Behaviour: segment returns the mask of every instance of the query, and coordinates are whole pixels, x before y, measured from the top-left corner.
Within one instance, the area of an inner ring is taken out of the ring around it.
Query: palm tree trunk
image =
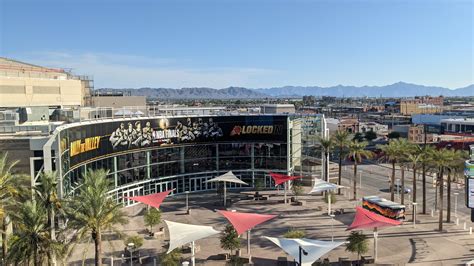
[[[444,172],[442,167],[438,178],[439,182],[439,197],[438,201],[439,211],[439,229],[437,230],[442,231],[443,229],[443,196],[444,192],[443,185],[443,178]]]
[[[357,198],[357,161],[354,157],[354,169],[353,184],[354,188],[353,189],[353,200],[356,200]]]
[[[417,202],[417,175],[416,177],[417,171],[416,167],[413,167],[413,183],[412,200],[413,202]]]
[[[403,166],[399,167],[401,168],[401,185],[400,192],[401,198],[401,202],[402,206],[404,204],[405,188],[405,170]]]
[[[101,246],[101,236],[100,231],[98,231],[92,233],[94,241],[95,247],[95,264],[96,266],[100,266],[102,265]]]
[[[8,220],[5,214],[2,220],[2,258],[5,260],[7,256],[8,250],[8,242],[7,240],[8,238],[7,234]]]
[[[338,178],[338,185],[343,185],[341,184],[342,180],[342,149],[340,149],[339,160]],[[338,195],[341,195],[341,189],[338,189]]]
[[[447,185],[447,223],[450,223],[451,221],[451,170],[448,170]]]
[[[394,201],[394,191],[395,175],[395,161],[392,161],[392,171],[391,180],[390,189],[391,197],[391,201]]]
[[[422,170],[422,196],[423,200],[422,207],[422,213],[425,214],[426,214],[426,167],[425,163],[423,163]]]
[[[33,252],[33,254],[34,266],[38,266],[40,265],[38,259],[38,251],[37,247],[34,247]]]

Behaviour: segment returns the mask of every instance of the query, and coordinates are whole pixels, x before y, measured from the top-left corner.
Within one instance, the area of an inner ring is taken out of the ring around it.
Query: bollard
[[[456,224],[458,227],[459,223],[459,218],[456,218]]]
[[[470,227],[469,230],[469,234],[472,235],[472,227]]]
[[[466,230],[466,222],[464,222],[463,229],[464,230]]]
[[[153,258],[153,266],[154,266],[158,265],[156,263],[156,258],[157,257]]]
[[[434,217],[434,211],[435,210],[431,209],[431,217]]]
[[[110,265],[113,266],[114,264],[114,259],[112,255],[111,257],[111,261]]]

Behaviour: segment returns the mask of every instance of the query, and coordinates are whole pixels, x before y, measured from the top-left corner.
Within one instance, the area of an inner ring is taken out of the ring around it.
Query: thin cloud
[[[47,52],[37,52],[26,55],[21,55],[16,57],[17,59],[32,63],[49,67],[71,69],[74,73],[94,76],[95,84],[96,88],[106,87],[111,88],[163,87],[170,88],[195,87],[203,87],[222,88],[230,86],[240,86],[253,87],[257,86],[262,79],[268,79],[278,74],[278,71],[269,69],[253,68],[216,67],[208,68],[188,68],[184,66],[179,66],[179,61],[168,58],[155,58],[123,54],[89,53]]]

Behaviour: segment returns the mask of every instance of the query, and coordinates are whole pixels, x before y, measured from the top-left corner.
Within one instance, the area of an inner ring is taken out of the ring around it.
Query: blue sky
[[[348,85],[384,85],[402,81],[420,84],[459,88],[474,83],[474,2],[453,0],[360,1],[338,0],[314,1],[290,0],[228,0],[160,1],[156,0],[50,1],[0,0],[0,55],[52,67],[72,68],[76,73],[94,75],[97,87],[164,87],[205,86],[217,88],[240,86],[255,88],[290,85],[317,86]]]

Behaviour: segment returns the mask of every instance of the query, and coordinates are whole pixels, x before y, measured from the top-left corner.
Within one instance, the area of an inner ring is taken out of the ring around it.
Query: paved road
[[[391,168],[387,165],[364,164],[358,166],[358,172],[362,174],[362,189],[359,189],[358,194],[360,196],[375,195],[390,199],[389,183],[388,181],[391,174]],[[465,196],[464,186],[453,184],[452,187],[452,195],[451,200],[453,217],[454,217],[455,201],[454,193],[459,193],[457,197],[458,202],[457,207],[457,213],[461,220],[467,219],[470,220],[470,210],[465,205]],[[427,176],[426,194],[427,196],[427,210],[428,214],[434,208],[435,200],[435,189],[433,186],[433,177]],[[353,168],[351,164],[343,167],[343,184],[347,185],[352,188]],[[418,177],[417,184],[417,192],[418,210],[421,210],[422,190],[421,176]],[[412,188],[413,180],[412,178],[413,174],[411,171],[405,171],[405,183],[406,187]],[[409,194],[405,194],[405,205],[410,205],[411,201],[411,193]],[[401,177],[400,171],[396,171],[396,178],[400,179]],[[447,205],[446,198],[447,191],[445,189],[445,210]],[[396,197],[396,201],[400,202],[399,198]],[[356,182],[360,182],[360,176]],[[352,189],[349,190],[352,194]]]

